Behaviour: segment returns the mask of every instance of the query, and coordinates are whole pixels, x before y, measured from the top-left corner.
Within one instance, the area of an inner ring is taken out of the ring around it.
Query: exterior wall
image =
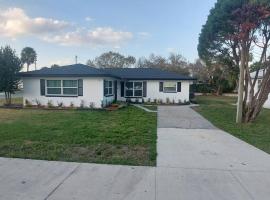
[[[190,91],[189,92],[191,81],[175,81],[177,82],[181,82],[181,92],[174,93],[170,93],[160,92],[159,89],[159,82],[166,82],[166,80],[146,80],[147,82],[147,96],[143,98],[145,100],[143,101],[148,101],[149,98],[152,103],[155,99],[157,100],[161,100],[165,103],[167,98],[169,98],[171,103],[172,102],[175,101],[173,102],[178,103],[180,100],[183,104],[183,102],[187,102],[189,101],[189,97]],[[121,101],[126,101],[126,98],[122,97],[121,96],[121,88],[120,81],[118,81],[117,99]],[[131,98],[132,101],[135,101],[136,98]]]
[[[268,96],[268,99],[265,103],[263,107],[266,108],[270,109],[270,93]],[[258,81],[257,81],[255,86],[254,89],[255,87],[255,92],[259,91],[258,90]]]
[[[103,82],[104,78],[77,78],[79,77],[73,78],[49,78],[43,77],[41,78],[23,78],[23,82],[24,90],[23,99],[24,105],[26,99],[32,103],[34,105],[36,105],[36,100],[38,100],[41,104],[46,106],[49,100],[50,101],[51,101],[54,106],[57,106],[58,101],[59,102],[63,102],[64,106],[70,106],[71,102],[73,103],[75,107],[80,107],[82,101],[85,107],[89,107],[91,102],[92,103],[93,103],[95,108],[100,108],[102,107],[103,95]],[[41,96],[40,91],[40,79],[53,80],[58,80],[65,79],[63,80],[76,79],[83,79],[83,96],[73,97],[51,97]]]
[[[46,106],[49,101],[56,107],[61,101],[67,107],[73,103],[75,107],[80,107],[82,101],[85,107],[90,107],[90,104],[93,104],[95,108],[102,108],[102,106],[108,105],[112,103],[115,99],[115,95],[109,96],[104,96],[104,80],[110,80],[114,81],[117,79],[101,77],[95,78],[48,78],[44,77],[40,78],[27,78],[23,78],[23,84],[24,90],[23,99],[24,105],[26,100],[30,101],[32,105],[36,105],[37,99],[42,105]],[[51,80],[56,80],[83,79],[83,96],[73,97],[66,97],[62,96],[58,97],[53,97],[41,96],[40,91],[40,79]],[[162,100],[165,104],[167,97],[172,102],[178,103],[179,101],[184,102],[189,102],[189,90],[191,82],[189,81],[181,81],[181,92],[175,93],[169,93],[159,92],[159,81],[166,82],[163,80],[147,80],[147,95],[144,99],[144,101],[148,101],[149,98],[152,102],[155,100]],[[126,101],[127,98],[121,97],[121,81],[117,80],[117,100]],[[136,97],[131,100],[136,101]],[[113,92],[114,90],[114,83],[113,85]]]

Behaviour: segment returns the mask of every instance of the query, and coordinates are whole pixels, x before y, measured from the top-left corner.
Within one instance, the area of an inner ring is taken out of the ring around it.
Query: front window
[[[77,96],[78,94],[78,81],[76,80],[47,80],[46,90],[46,94],[48,95],[59,96]]]
[[[128,97],[142,97],[143,93],[143,86],[142,82],[126,82],[125,85],[125,96]]]
[[[47,80],[47,94],[50,95],[61,95],[61,80]]]
[[[104,87],[104,95],[107,96],[113,95],[113,82],[111,81],[105,81],[104,84],[105,84]]]
[[[63,95],[77,95],[78,93],[78,81],[76,80],[63,80]]]
[[[177,92],[177,83],[175,82],[164,82],[163,87],[163,91],[169,93],[173,93]]]

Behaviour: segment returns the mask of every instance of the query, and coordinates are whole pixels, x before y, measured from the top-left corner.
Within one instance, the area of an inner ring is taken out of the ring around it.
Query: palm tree
[[[29,66],[34,63],[36,63],[37,57],[37,55],[34,49],[30,47],[26,47],[22,49],[21,54],[21,60],[22,64],[27,64],[27,71],[29,71]]]

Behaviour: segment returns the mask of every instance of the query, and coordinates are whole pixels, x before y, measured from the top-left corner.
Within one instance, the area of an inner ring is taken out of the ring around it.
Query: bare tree
[[[136,61],[135,57],[131,56],[124,57],[126,56],[119,54],[120,53],[110,51],[111,52],[104,53],[97,57],[93,60],[89,60],[87,61],[87,65],[99,68],[122,68],[129,67],[136,63]]]

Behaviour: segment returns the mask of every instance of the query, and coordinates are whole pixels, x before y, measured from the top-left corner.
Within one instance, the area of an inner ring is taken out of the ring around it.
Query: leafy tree
[[[224,64],[223,61],[230,61],[230,68],[235,72],[239,71],[238,92],[237,123],[254,121],[260,112],[267,98],[270,91],[270,69],[267,57],[267,50],[269,46],[270,36],[270,2],[263,0],[218,0],[213,9],[211,10],[206,23],[203,27],[199,40],[198,50],[200,58],[204,60],[207,63],[214,64]],[[263,85],[255,95],[254,88],[257,80],[260,67],[256,69],[256,75],[253,80],[250,76],[250,64],[255,63],[256,62],[262,63],[256,66],[266,66],[268,73],[265,73],[263,80]],[[260,59],[258,61],[253,58],[253,54],[260,55]]]
[[[29,71],[29,66],[32,64],[36,63],[37,57],[37,55],[34,49],[30,47],[26,47],[22,49],[21,54],[21,61],[23,65],[26,64],[27,66],[27,71]]]
[[[15,50],[12,50],[9,46],[5,46],[0,48],[0,91],[5,93],[6,104],[9,105],[11,104],[11,94],[13,94],[16,90],[18,88],[18,84],[20,79],[18,78],[17,74],[21,69],[21,63],[20,59],[16,56]]]
[[[139,59],[136,65],[140,68],[157,68],[174,72],[179,73],[185,75],[189,75],[189,64],[185,58],[180,54],[177,54],[171,53],[168,58],[161,56],[153,54],[150,54],[149,58],[143,58],[145,57],[139,58]]]
[[[96,67],[101,68],[122,68],[129,67],[134,64],[136,63],[136,61],[135,57],[131,56],[129,56],[125,57],[125,56],[120,54],[120,53],[109,51],[109,52],[101,54],[101,55],[97,57],[93,60],[89,60],[87,61],[87,65]]]

